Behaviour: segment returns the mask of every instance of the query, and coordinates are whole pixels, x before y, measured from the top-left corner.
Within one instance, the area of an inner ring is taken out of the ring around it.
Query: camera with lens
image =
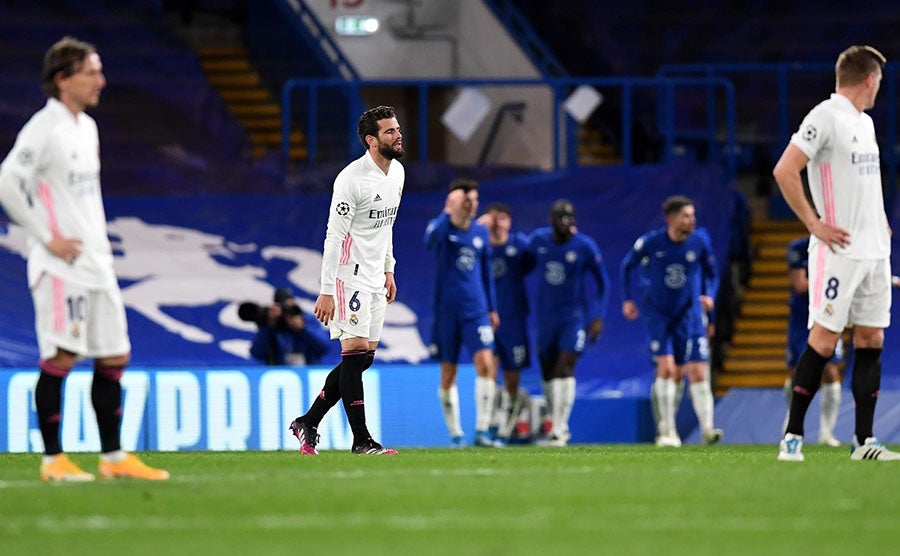
[[[290,302],[294,299],[293,292],[288,288],[280,288],[276,290],[274,297],[274,304],[280,306],[282,311],[282,315],[277,324],[279,326],[286,326],[285,319],[303,314],[300,308],[296,303]],[[259,326],[265,326],[268,320],[269,306],[263,306],[251,301],[241,302],[238,308],[238,315],[241,320],[250,322],[254,322]]]

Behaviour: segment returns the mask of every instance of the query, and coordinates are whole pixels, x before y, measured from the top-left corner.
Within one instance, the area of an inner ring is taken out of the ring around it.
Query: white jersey
[[[117,285],[113,264],[113,255],[108,237],[100,184],[99,138],[95,121],[84,112],[75,117],[59,100],[51,98],[22,128],[11,151],[0,167],[0,201],[10,218],[29,232],[28,263],[28,281],[33,288],[44,272],[90,289],[104,289]],[[71,264],[49,252],[45,246],[55,234],[82,240],[80,256]]]
[[[324,246],[321,275],[321,294],[335,295],[337,281],[369,293],[383,292],[385,285],[385,272],[394,272],[395,260],[393,256],[392,229],[398,211],[406,172],[399,161],[392,159],[387,175],[380,169],[367,150],[363,156],[352,162],[339,173],[335,180]]]
[[[816,210],[826,223],[847,229],[850,234],[850,245],[844,248],[836,248],[837,252],[853,259],[876,259],[890,256],[890,242],[883,198],[878,146],[872,119],[868,114],[858,111],[846,97],[835,93],[812,109],[804,119],[799,129],[791,138],[791,143],[798,147],[809,159],[807,167],[810,189]],[[821,242],[813,235],[810,242],[810,252]]]

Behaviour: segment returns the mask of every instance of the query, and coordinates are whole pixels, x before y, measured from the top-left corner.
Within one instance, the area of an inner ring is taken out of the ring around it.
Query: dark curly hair
[[[396,114],[394,108],[389,106],[377,106],[366,111],[361,115],[358,125],[358,136],[363,146],[368,150],[368,145],[365,139],[368,134],[378,138],[379,127],[377,122],[384,119],[396,118]]]

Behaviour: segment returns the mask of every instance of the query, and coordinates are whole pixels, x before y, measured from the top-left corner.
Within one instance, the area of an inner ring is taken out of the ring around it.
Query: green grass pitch
[[[450,449],[403,449],[398,456],[360,457],[346,452],[324,452],[318,457],[300,456],[299,452],[193,452],[144,454],[145,462],[168,469],[173,475],[168,482],[100,481],[84,484],[46,484],[38,479],[39,455],[0,453],[0,555],[113,555],[238,554],[247,556],[374,554],[401,556],[648,554],[653,555],[890,554],[900,552],[900,462],[851,462],[847,449],[804,446],[805,463],[776,462],[777,446],[686,446],[679,449],[660,449],[645,445],[590,445],[565,448]],[[87,470],[96,471],[96,454],[69,454]]]

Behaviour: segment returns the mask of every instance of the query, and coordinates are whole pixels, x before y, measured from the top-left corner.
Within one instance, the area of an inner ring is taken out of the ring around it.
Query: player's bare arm
[[[807,228],[810,234],[814,235],[828,245],[831,250],[835,250],[834,246],[845,247],[850,244],[850,236],[849,231],[843,228],[830,225],[821,220],[806,198],[803,188],[801,172],[809,161],[808,157],[795,145],[789,144],[773,170],[773,175],[785,200],[798,218]]]
[[[394,273],[390,272],[386,272],[385,277],[386,299],[388,304],[394,302],[396,298],[396,294],[397,290]]]
[[[476,219],[476,222],[484,226],[490,230],[493,226],[494,222],[494,215],[489,212],[483,214]]]
[[[590,342],[594,342],[598,340],[602,334],[603,330],[604,322],[600,317],[594,319],[589,323],[588,330],[588,338]]]
[[[327,326],[334,317],[335,311],[334,295],[320,294],[316,301],[314,309],[314,314],[318,320]]]
[[[804,268],[792,268],[789,272],[789,277],[793,291],[801,295],[808,293],[809,285],[807,273]]]
[[[704,312],[709,312],[713,310],[714,306],[714,302],[713,298],[707,295],[700,295],[699,299],[701,306]]]
[[[622,305],[622,313],[625,318],[630,321],[634,321],[640,316],[640,312],[635,302],[631,300],[625,300]]]
[[[495,331],[499,328],[500,324],[500,320],[499,313],[495,311],[490,311],[488,314],[489,320],[491,324],[493,330]]]

